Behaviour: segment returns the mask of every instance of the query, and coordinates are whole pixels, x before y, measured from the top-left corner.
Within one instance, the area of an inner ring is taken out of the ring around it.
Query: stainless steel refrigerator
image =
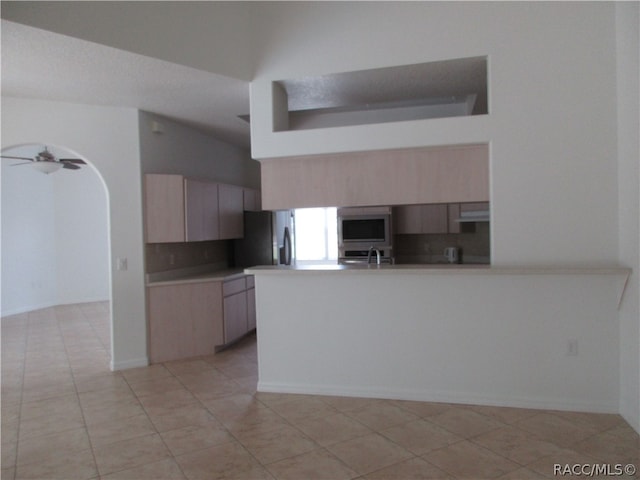
[[[271,265],[284,264],[289,265],[295,262],[294,221],[292,210],[272,212],[268,211],[256,212],[244,211],[244,238],[234,240],[234,254],[235,266],[244,268],[259,265]]]

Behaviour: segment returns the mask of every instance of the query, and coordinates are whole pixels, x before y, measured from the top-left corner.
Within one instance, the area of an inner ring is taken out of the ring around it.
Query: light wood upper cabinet
[[[200,241],[215,240],[220,238],[219,228],[218,203],[218,184],[206,181],[191,179],[184,179],[185,205],[185,219],[186,241]]]
[[[460,216],[460,204],[457,203],[453,204],[448,204],[448,229],[449,233],[462,233],[461,223],[457,221]]]
[[[415,205],[409,205],[393,207],[393,222],[395,234],[433,234],[456,233],[466,233],[473,232],[475,228],[474,224],[463,224],[459,222],[460,216],[465,212],[483,212],[489,210],[489,202],[473,202],[469,203],[435,204]]]
[[[243,188],[244,206],[244,211],[261,211],[261,193],[259,190],[247,188]]]
[[[423,234],[448,233],[448,212],[446,204],[436,204],[434,205],[412,205],[397,207],[393,207],[393,216],[394,232],[397,234]]]
[[[261,160],[262,196],[263,208],[270,210],[311,207],[389,205],[434,204],[489,201],[489,153],[487,145],[469,145],[467,146],[437,147],[357,152]]]
[[[200,179],[186,178],[180,175],[156,174],[146,174],[144,179],[145,201],[145,237],[147,243],[164,243],[243,238],[244,187],[222,184]],[[254,207],[257,201],[254,197]]]
[[[484,212],[489,211],[490,206],[490,202],[473,202],[469,203],[462,203],[450,204],[448,205],[449,227],[449,233],[467,233],[474,232],[476,228],[475,223],[461,223],[459,220],[462,215],[467,212]]]
[[[145,222],[146,242],[151,243],[185,242],[185,205],[183,179],[182,175],[147,174],[144,179],[145,201]]]
[[[489,206],[489,202],[473,202],[469,203],[464,203],[460,204],[460,213],[469,212],[477,212],[488,211],[490,207]]]
[[[242,238],[244,234],[244,218],[243,214],[244,208],[244,188],[232,185],[218,184],[218,201],[219,215],[220,239],[225,239]]]

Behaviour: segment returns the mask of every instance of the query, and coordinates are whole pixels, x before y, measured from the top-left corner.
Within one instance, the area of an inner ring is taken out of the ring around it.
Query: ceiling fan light
[[[36,170],[46,174],[52,173],[60,169],[63,165],[58,162],[52,161],[36,161],[31,164]]]

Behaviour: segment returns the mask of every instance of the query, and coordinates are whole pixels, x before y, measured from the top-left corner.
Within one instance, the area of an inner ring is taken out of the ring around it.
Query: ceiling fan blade
[[[68,169],[76,170],[81,168],[81,167],[73,163],[65,162],[59,162],[62,163],[63,168]]]
[[[9,165],[12,166],[18,166],[23,165],[30,164],[34,161],[28,161],[30,162],[25,162]]]
[[[80,159],[59,159],[60,162],[64,162],[76,164],[86,164],[86,162]]]
[[[4,155],[0,156],[2,158],[10,159],[25,160],[33,161],[33,159],[31,158],[25,157],[7,156]]]

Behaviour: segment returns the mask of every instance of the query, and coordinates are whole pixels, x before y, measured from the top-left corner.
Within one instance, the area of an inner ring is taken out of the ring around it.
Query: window
[[[338,252],[337,243],[337,208],[333,207],[327,208],[313,208],[297,209],[294,211],[295,227],[295,243],[296,259],[297,263],[337,263]]]

